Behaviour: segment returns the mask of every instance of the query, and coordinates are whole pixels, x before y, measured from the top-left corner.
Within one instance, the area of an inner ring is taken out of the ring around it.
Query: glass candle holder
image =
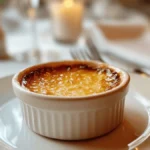
[[[82,30],[82,24],[83,18],[84,6],[82,2],[82,0],[54,0],[50,2],[50,11],[52,19],[52,31],[55,39],[62,42],[75,42],[78,38],[79,37]]]

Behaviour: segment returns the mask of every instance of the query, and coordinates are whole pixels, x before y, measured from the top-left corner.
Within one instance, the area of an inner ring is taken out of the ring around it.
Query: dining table
[[[37,51],[35,56],[33,49],[34,48],[33,41],[35,37],[34,37],[32,33],[31,24],[30,20],[26,19],[19,21],[16,20],[16,22],[15,26],[7,26],[9,25],[4,26],[6,47],[7,52],[10,56],[9,59],[4,60],[0,60],[0,79],[1,79],[8,76],[13,75],[26,67],[41,63],[45,63],[51,61],[71,60],[73,59],[71,54],[70,53],[71,49],[85,48],[85,42],[84,35],[82,35],[82,33],[77,42],[73,43],[65,44],[67,43],[61,43],[57,41],[53,38],[52,25],[51,27],[52,22],[49,18],[39,19],[36,22],[37,47],[38,47]],[[83,23],[84,29],[88,28],[93,24],[94,20],[89,19],[85,19],[84,24]],[[149,145],[149,141],[145,141],[145,145]],[[148,78],[149,81],[149,76],[144,76],[144,78]],[[141,76],[143,77],[143,73]],[[137,149],[134,150],[138,150],[138,147]]]

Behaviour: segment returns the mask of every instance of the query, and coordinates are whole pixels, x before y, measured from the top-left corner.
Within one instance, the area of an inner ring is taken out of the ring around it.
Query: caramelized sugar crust
[[[96,94],[107,91],[119,85],[121,81],[120,74],[109,68],[108,67],[94,68],[87,65],[73,65],[69,66],[63,65],[63,66],[51,68],[52,67],[40,68],[31,72],[22,77],[21,85],[29,90],[29,91],[37,93],[46,95],[61,96],[84,96]]]

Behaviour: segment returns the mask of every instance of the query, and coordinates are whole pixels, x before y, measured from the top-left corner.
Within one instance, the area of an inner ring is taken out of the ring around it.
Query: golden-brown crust
[[[62,65],[55,67],[42,67],[30,72],[27,74],[25,74],[21,82],[21,86],[25,87],[31,91],[36,93],[48,95],[67,96],[82,96],[95,94],[107,91],[119,85],[121,81],[120,74],[115,71],[114,69],[106,67],[107,66],[92,67],[86,64],[83,65],[79,64],[66,65],[62,64]]]
[[[118,86],[109,91],[106,91],[106,92],[94,95],[92,95],[92,97],[94,96],[95,97],[99,97],[112,94],[117,91],[120,91],[124,89],[128,84],[130,80],[130,78],[128,74],[126,72],[122,71],[119,69],[108,65],[97,61],[80,61],[77,60],[73,61],[67,61],[55,62],[45,63],[47,64],[42,64],[30,67],[20,72],[17,77],[17,79],[21,84],[22,78],[23,80],[24,75],[30,73],[30,72],[38,69],[42,67],[55,67],[63,65],[75,65],[73,64],[80,65],[87,65],[92,68],[107,67],[113,69],[120,74],[121,82],[122,83]],[[65,96],[53,96],[53,99],[69,99],[69,97]],[[83,99],[85,96],[81,97],[80,96],[78,97],[74,97],[70,98],[73,100],[74,99]],[[47,95],[44,95],[38,94],[38,96],[44,96],[45,98],[50,96]],[[89,98],[90,100],[91,96],[87,96],[86,95],[86,99]]]

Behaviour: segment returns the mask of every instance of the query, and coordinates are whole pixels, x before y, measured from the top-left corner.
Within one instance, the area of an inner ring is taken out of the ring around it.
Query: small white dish
[[[122,19],[104,19],[100,21],[97,21],[96,26],[97,24],[97,27],[101,29],[101,30],[104,34],[107,39],[112,40],[118,40],[135,39],[140,37],[147,31],[148,27],[148,22],[146,18],[142,16],[131,16],[130,18]]]
[[[100,136],[105,134],[111,131],[121,124],[123,119],[124,109],[125,97],[128,91],[128,87],[130,79],[129,75],[125,71],[103,63],[96,61],[76,61],[71,61],[51,62],[44,64],[36,65],[25,69],[16,74],[12,80],[12,82],[15,94],[20,100],[22,107],[24,118],[28,127],[34,132],[44,136],[56,139],[69,140],[80,140],[92,138]],[[104,92],[92,95],[82,96],[65,96],[45,95],[34,93],[22,87],[20,83],[23,77],[31,72],[33,72],[40,68],[68,66],[69,63],[69,66],[78,65],[85,65],[94,68],[106,68],[114,70],[119,75],[121,80],[119,84],[111,89]]]
[[[148,132],[147,127],[149,121],[150,123],[150,119],[148,115],[148,106],[150,106],[150,95],[149,91],[150,79],[148,78],[144,78],[140,76],[132,74],[131,77],[131,87],[128,95],[127,96],[125,107],[125,120],[117,129],[110,133],[102,137],[90,140],[71,142],[55,140],[45,138],[36,134],[27,128],[23,119],[19,102],[18,98],[14,96],[11,84],[12,76],[6,77],[0,79],[0,98],[1,96],[0,103],[0,150],[10,150],[14,149],[19,150],[42,150],[40,149],[49,150],[92,150],[123,150],[132,149],[128,145],[132,146],[136,146],[136,149],[141,150],[150,150],[150,139],[149,139],[141,144],[141,140],[145,140],[147,136],[150,132]],[[136,140],[137,136],[140,139]]]

